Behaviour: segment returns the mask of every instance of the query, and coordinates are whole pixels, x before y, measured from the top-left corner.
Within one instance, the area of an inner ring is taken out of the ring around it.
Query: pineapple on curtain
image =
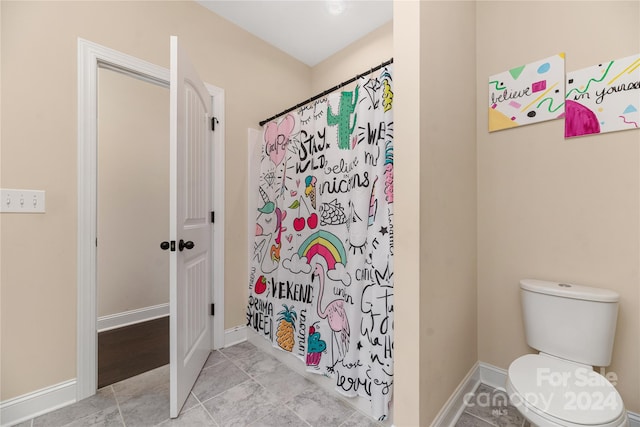
[[[332,377],[337,390],[347,396],[361,396],[371,400],[371,415],[380,421],[388,417],[393,385],[393,98],[391,66],[386,66],[377,73],[359,78],[354,90],[334,93],[264,126],[258,182],[252,183],[257,209],[255,213],[255,240],[251,251],[247,324],[277,347],[298,357],[306,364],[308,371]]]

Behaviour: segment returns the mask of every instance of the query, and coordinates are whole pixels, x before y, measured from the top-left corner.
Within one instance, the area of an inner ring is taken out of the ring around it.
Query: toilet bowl
[[[515,360],[509,367],[506,388],[510,401],[528,421],[539,427],[625,427],[629,425],[623,402],[615,387],[603,376],[596,372],[589,366],[564,360],[546,354],[528,354]]]
[[[539,427],[625,427],[629,425],[627,414],[621,397],[613,385],[603,376],[593,370],[592,366],[606,366],[610,365],[616,326],[619,295],[615,292],[600,288],[530,279],[520,280],[520,288],[526,343],[541,353],[521,356],[512,362],[508,370],[506,388],[510,401],[527,420]]]

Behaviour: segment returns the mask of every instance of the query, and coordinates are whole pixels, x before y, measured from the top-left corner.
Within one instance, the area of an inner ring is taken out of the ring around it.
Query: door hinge
[[[215,131],[216,124],[220,123],[219,122],[219,121],[216,117],[212,117],[211,120],[211,130],[214,131]]]
[[[212,303],[210,306],[210,315],[213,316],[215,315],[215,304]]]
[[[211,211],[211,223],[215,223],[215,212],[213,211]]]

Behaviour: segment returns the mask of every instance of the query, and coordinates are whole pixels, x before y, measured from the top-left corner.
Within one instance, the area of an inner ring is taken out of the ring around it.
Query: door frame
[[[105,68],[169,88],[169,70],[151,63],[78,37],[78,79],[77,178],[78,225],[77,232],[77,364],[76,397],[78,401],[95,394],[97,390],[97,269],[97,118],[98,68]],[[216,213],[213,229],[211,265],[216,266],[212,275],[212,303],[216,303],[216,315],[211,318],[212,344],[214,350],[224,346],[224,137],[224,90],[209,84],[205,84],[212,100],[212,111],[218,121],[212,137],[211,163],[212,171],[212,210]],[[169,237],[167,229],[167,237],[158,236],[158,243]]]

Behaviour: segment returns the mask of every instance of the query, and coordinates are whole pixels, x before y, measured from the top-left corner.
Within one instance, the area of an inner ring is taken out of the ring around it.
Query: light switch
[[[11,189],[0,189],[0,212],[25,213],[45,213],[45,191],[41,190]]]

